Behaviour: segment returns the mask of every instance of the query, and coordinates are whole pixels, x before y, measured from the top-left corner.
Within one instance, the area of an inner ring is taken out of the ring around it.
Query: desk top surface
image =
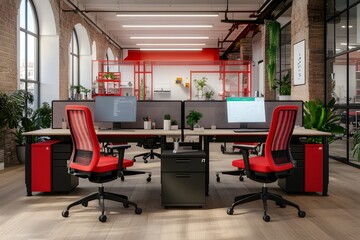
[[[107,136],[119,136],[123,135],[130,136],[132,135],[137,136],[142,135],[149,136],[153,135],[160,136],[181,136],[181,130],[170,130],[166,131],[161,129],[148,130],[140,129],[122,129],[120,130],[96,130],[97,135]],[[195,136],[222,135],[267,135],[268,133],[267,131],[261,132],[244,132],[236,133],[231,129],[207,129],[196,131],[186,129],[184,132],[184,136]],[[65,136],[70,135],[69,129],[41,129],[24,133],[25,136]],[[330,136],[331,133],[308,129],[299,128],[295,128],[293,134],[293,135],[298,136]]]

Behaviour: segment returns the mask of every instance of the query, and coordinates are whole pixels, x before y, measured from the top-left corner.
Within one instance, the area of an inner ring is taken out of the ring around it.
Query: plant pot
[[[170,129],[173,130],[178,130],[178,125],[171,125]]]
[[[291,100],[291,96],[289,95],[279,95],[279,100]]]
[[[16,145],[16,155],[18,160],[20,164],[24,164],[25,162],[26,155],[25,152],[26,146],[24,145]]]
[[[151,121],[144,121],[144,129],[146,130],[150,130],[151,128]]]
[[[165,120],[164,118],[164,124],[163,129],[166,130],[170,130],[171,126],[171,120]]]

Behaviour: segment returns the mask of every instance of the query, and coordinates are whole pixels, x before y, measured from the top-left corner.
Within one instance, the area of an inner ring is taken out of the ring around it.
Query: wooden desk
[[[206,129],[202,131],[180,130],[175,130],[165,131],[161,129],[149,130],[138,129],[132,130],[96,130],[99,141],[119,141],[136,142],[147,136],[160,136],[162,139],[162,149],[165,149],[166,137],[174,137],[199,136],[200,142],[200,148],[206,152],[206,195],[208,195],[209,189],[209,163],[210,159],[209,152],[209,146],[211,142],[239,142],[244,141],[265,142],[268,132],[246,132],[236,133],[230,129]],[[25,180],[28,196],[32,196],[31,187],[31,152],[32,136],[49,136],[55,139],[70,139],[70,131],[67,129],[43,129],[25,133],[26,139],[26,151],[25,174]],[[299,128],[295,128],[293,134],[293,139],[297,139],[301,137],[318,136],[323,136],[323,190],[322,194],[326,196],[328,192],[329,174],[329,159],[327,137],[331,133]]]

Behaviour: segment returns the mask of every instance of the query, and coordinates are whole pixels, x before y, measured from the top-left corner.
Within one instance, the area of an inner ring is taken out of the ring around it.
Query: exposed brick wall
[[[2,0],[0,3],[0,91],[4,91],[9,92],[16,90],[17,86],[17,57],[15,53],[17,52],[16,37],[17,39],[17,13],[19,5],[20,0]]]
[[[91,47],[94,40],[97,48],[97,59],[104,59],[108,46],[112,49],[114,56],[120,58],[120,50],[108,42],[104,36],[94,27],[85,21],[81,15],[74,13],[66,13],[61,10],[70,8],[63,0],[49,0],[54,14],[56,29],[60,39],[60,64],[59,62],[60,87],[59,91],[60,95],[60,99],[68,99],[68,47],[70,42],[70,38],[74,27],[77,23],[81,23],[87,30],[89,37]],[[0,3],[0,91],[11,92],[17,89],[18,74],[17,69],[17,40],[18,36],[17,27],[17,18],[20,4],[20,0],[1,0]],[[15,153],[15,145],[13,139],[13,135],[6,131],[5,140],[0,138],[0,149],[5,149],[5,168],[18,163]]]
[[[293,86],[292,89],[292,99],[311,100],[318,98],[323,100],[325,83],[324,66],[325,68],[324,59],[324,17],[323,13],[324,9],[324,5],[322,0],[304,0],[300,1],[293,1],[291,21],[291,46],[300,41],[305,40],[305,49],[306,61],[305,66],[306,70],[305,77],[306,81],[305,85]],[[291,59],[292,70],[294,69],[293,62],[293,48],[292,46]],[[292,80],[293,78],[293,70],[292,72]]]

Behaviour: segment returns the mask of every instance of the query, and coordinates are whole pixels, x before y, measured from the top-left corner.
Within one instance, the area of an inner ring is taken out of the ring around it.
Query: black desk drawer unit
[[[71,154],[71,144],[65,143],[58,143],[53,145],[52,150],[52,172],[53,176],[52,181],[52,188],[54,192],[61,192],[66,191],[64,192],[70,191],[75,188],[78,184],[79,178],[72,175],[68,173],[67,163],[70,158]]]
[[[296,166],[293,170],[293,174],[290,176],[286,178],[280,179],[278,180],[278,184],[285,192],[290,193],[303,193],[304,191],[304,155],[305,149],[303,144],[292,144],[291,147],[291,151],[293,159],[296,161]]]
[[[191,150],[184,152],[173,153],[172,150],[166,150],[162,152],[161,163],[161,179],[162,187],[161,185],[162,206],[201,206],[205,205],[205,171],[206,167],[205,160],[205,155],[204,151]]]

